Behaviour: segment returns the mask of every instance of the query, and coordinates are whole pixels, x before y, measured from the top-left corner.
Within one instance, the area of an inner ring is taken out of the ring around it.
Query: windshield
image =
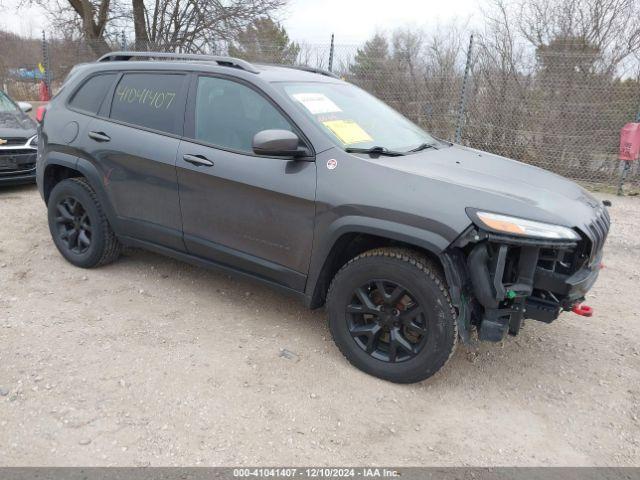
[[[13,113],[17,111],[19,111],[18,110],[15,104],[1,91],[0,92],[0,113]]]
[[[419,127],[379,100],[359,88],[349,84],[315,83],[276,83],[301,111],[321,127],[343,148],[367,149],[373,147],[381,147],[388,150],[407,151],[426,143],[435,143],[434,139]]]

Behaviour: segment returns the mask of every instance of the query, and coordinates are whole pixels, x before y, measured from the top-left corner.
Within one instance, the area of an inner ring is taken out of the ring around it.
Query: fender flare
[[[45,165],[45,169],[52,165],[62,166],[77,170],[78,157],[64,153],[60,152],[56,152],[55,158],[50,157],[46,159]]]
[[[118,218],[114,210],[104,187],[107,180],[102,173],[98,170],[96,166],[86,159],[75,157],[66,154],[62,154],[53,158],[49,158],[46,163],[44,171],[50,166],[57,165],[73,169],[77,171],[85,178],[96,194],[104,212],[115,233],[118,234]]]
[[[380,219],[362,216],[348,215],[340,218],[331,224],[328,230],[328,242],[326,243],[329,247],[326,253],[331,250],[336,241],[343,235],[347,233],[362,233],[375,235],[412,244],[425,249],[438,256],[452,242],[441,235],[430,230],[420,228],[387,220]]]
[[[321,246],[313,250],[305,291],[305,302],[312,307],[317,291],[318,283],[330,254],[339,239],[346,234],[367,234],[398,241],[418,247],[428,251],[437,257],[450,245],[451,241],[440,234],[433,231],[387,220],[355,215],[341,217],[333,222],[322,237],[315,239],[314,243]]]

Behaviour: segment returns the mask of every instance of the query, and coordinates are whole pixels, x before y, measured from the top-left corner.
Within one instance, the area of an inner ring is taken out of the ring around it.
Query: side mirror
[[[264,130],[257,133],[253,136],[252,146],[254,153],[260,155],[282,157],[295,157],[304,154],[304,150],[298,149],[299,139],[297,135],[291,131],[285,130],[272,129],[270,130]]]
[[[18,107],[24,112],[26,113],[31,111],[32,109],[33,108],[31,103],[25,102],[17,102]]]

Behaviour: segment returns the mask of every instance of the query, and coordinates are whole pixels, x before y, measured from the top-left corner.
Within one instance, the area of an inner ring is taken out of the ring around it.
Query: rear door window
[[[185,97],[186,75],[178,74],[161,74],[131,73],[123,75],[115,90],[112,102],[110,117],[115,120],[142,127],[164,132],[181,135],[184,121]]]
[[[104,99],[107,95],[116,77],[116,74],[103,74],[93,76],[83,83],[73,96],[70,102],[70,106],[78,110],[95,115],[99,110]]]

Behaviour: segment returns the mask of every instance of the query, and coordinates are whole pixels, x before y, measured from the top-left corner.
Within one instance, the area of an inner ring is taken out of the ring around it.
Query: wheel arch
[[[47,205],[51,192],[57,183],[65,179],[70,178],[83,176],[81,172],[77,170],[77,157],[64,154],[53,158],[48,158],[44,166],[41,183],[41,191],[43,199]]]
[[[325,247],[316,250],[312,256],[309,274],[305,291],[305,301],[310,308],[317,308],[323,305],[325,301],[330,282],[340,268],[352,258],[364,252],[375,248],[396,246],[408,248],[418,251],[432,261],[432,263],[444,272],[444,268],[440,255],[451,242],[437,233],[415,227],[388,221],[363,217],[343,217],[334,223],[323,241],[318,242]]]
[[[85,159],[79,158],[70,159],[64,158],[49,159],[45,167],[42,179],[42,192],[45,204],[48,202],[51,192],[57,183],[68,178],[81,177],[85,178],[87,182],[96,194],[111,225],[115,227],[114,221],[116,218],[104,188],[104,182],[106,181],[93,164]]]

